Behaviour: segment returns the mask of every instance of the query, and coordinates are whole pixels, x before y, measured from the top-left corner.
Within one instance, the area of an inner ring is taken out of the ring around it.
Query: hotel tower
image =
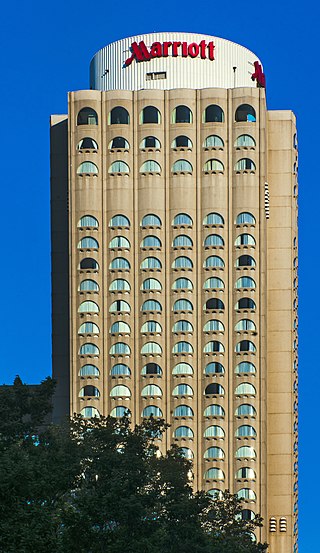
[[[151,415],[162,417],[171,425],[162,444],[164,450],[175,442],[194,463],[194,486],[214,493],[227,488],[244,499],[244,518],[260,512],[266,522],[256,537],[270,544],[270,553],[297,553],[297,144],[295,118],[291,111],[268,111],[263,66],[255,54],[237,44],[217,37],[188,33],[154,33],[122,39],[101,49],[91,60],[90,89],[69,93],[68,114],[51,116],[52,307],[53,329],[53,376],[58,381],[54,416],[57,421],[65,414],[81,413],[85,418],[100,414],[118,417],[129,411],[134,424]]]

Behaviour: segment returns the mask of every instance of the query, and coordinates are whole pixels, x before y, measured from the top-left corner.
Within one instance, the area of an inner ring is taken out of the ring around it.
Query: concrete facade
[[[295,117],[290,111],[267,111],[264,88],[255,86],[198,88],[196,80],[193,88],[160,89],[146,90],[86,90],[69,93],[68,116],[52,116],[51,125],[53,335],[53,373],[58,382],[55,412],[57,420],[65,413],[120,415],[128,409],[135,424],[151,413],[164,417],[171,426],[162,445],[164,450],[176,442],[194,462],[194,486],[213,492],[227,488],[245,498],[245,517],[259,511],[266,522],[257,537],[270,543],[270,553],[296,552],[297,410],[297,156]],[[144,62],[132,62],[140,73]]]

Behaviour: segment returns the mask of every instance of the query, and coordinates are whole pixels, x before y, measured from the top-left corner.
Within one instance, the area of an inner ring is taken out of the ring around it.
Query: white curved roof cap
[[[110,44],[98,51],[92,59],[90,67],[90,85],[92,89],[101,90],[125,90],[189,88],[193,89],[214,88],[257,87],[257,79],[252,80],[252,75],[258,75],[258,80],[263,81],[261,63],[255,54],[244,47],[230,41],[217,37],[199,34],[167,32],[146,34],[125,38]]]

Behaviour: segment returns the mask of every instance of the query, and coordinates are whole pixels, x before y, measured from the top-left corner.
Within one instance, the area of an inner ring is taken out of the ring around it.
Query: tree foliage
[[[77,416],[64,425],[41,427],[47,410],[45,398],[50,396],[50,383],[46,382],[38,398],[38,412],[33,406],[27,390],[21,389],[22,383],[17,381],[15,391],[7,390],[9,397],[2,393],[2,399],[14,412],[11,422],[8,416],[0,426],[0,552],[5,553],[121,553],[175,553],[190,550],[194,553],[261,553],[267,549],[265,545],[253,543],[249,533],[262,523],[259,517],[250,522],[241,520],[241,503],[237,497],[225,492],[221,499],[213,500],[203,492],[194,493],[190,482],[191,463],[183,457],[180,449],[174,446],[164,455],[160,455],[158,448],[159,441],[167,426],[164,421],[151,418],[132,428],[129,418],[115,419],[111,417],[87,420]]]

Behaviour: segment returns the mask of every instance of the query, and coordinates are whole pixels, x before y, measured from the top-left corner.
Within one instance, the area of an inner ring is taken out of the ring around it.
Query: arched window
[[[236,303],[235,308],[237,310],[245,309],[254,310],[256,309],[256,305],[254,301],[250,298],[244,297],[245,298],[240,298],[238,302]]]
[[[239,459],[242,458],[256,458],[256,454],[254,448],[250,446],[243,446],[239,448],[238,448],[235,454],[235,457]]]
[[[178,449],[180,450],[180,452],[185,459],[187,459],[192,460],[194,457],[194,455],[191,449],[190,448],[182,447]]]
[[[216,341],[211,341],[206,344],[205,345],[203,349],[203,353],[214,353],[218,352],[220,353],[224,353],[225,350],[223,345],[221,342],[214,340]]]
[[[223,324],[221,321],[214,319],[207,321],[204,326],[203,329],[204,332],[224,332],[225,329]]]
[[[185,235],[179,235],[175,237],[172,244],[173,247],[188,247],[188,248],[193,246],[193,244],[192,240],[189,236]]]
[[[146,312],[160,312],[162,311],[162,307],[160,303],[158,301],[154,300],[148,300],[144,302],[141,307],[141,311]]]
[[[255,267],[256,265],[254,258],[252,256],[245,254],[246,255],[241,255],[236,261],[235,266],[238,267],[246,266]]]
[[[240,352],[256,352],[256,348],[252,341],[247,340],[243,340],[239,342],[238,342],[235,347],[235,351],[239,353]]]
[[[192,429],[190,427],[186,426],[180,426],[176,428],[173,434],[174,437],[177,438],[193,438],[194,434]]]
[[[172,395],[175,396],[193,396],[194,394],[193,390],[191,386],[186,384],[180,384],[176,386],[175,386],[172,392]]]
[[[174,218],[172,224],[174,226],[187,226],[192,227],[193,223],[192,219],[188,214],[182,213],[178,213]]]
[[[246,134],[243,134],[238,137],[237,138],[234,145],[237,148],[247,148],[254,149],[256,145],[255,139],[251,136]]]
[[[193,349],[192,345],[188,342],[184,341],[180,341],[173,346],[172,351],[173,354],[183,354],[188,353],[186,354],[191,354],[193,353]]]
[[[149,279],[144,280],[142,284],[141,285],[140,289],[144,291],[160,291],[162,290],[162,286],[160,282],[156,279],[152,278],[147,278]]]
[[[256,499],[256,495],[254,491],[248,488],[241,488],[237,493],[237,495],[239,499],[250,500],[255,501]]]
[[[193,328],[192,324],[188,321],[182,320],[175,322],[172,328],[172,332],[175,333],[184,332],[188,333],[192,333],[194,329]]]
[[[240,246],[244,245],[247,246],[247,245],[251,246],[255,246],[256,244],[255,239],[252,235],[248,234],[242,234],[238,236],[235,241],[235,246]]]
[[[82,387],[79,392],[79,397],[100,397],[100,392],[98,388],[92,385],[89,385]]]
[[[162,370],[160,366],[158,364],[154,363],[148,363],[142,368],[141,373],[141,375],[146,376],[150,375],[154,375],[161,376],[162,374]]]
[[[153,160],[147,160],[142,164],[140,168],[140,172],[141,174],[146,173],[152,173],[161,174],[161,167],[159,163]]]
[[[141,354],[144,355],[161,355],[162,353],[162,349],[160,345],[154,342],[148,342],[144,344],[141,349]]]
[[[209,362],[211,363],[207,364],[204,370],[204,372],[206,375],[217,374],[224,374],[224,368],[222,364],[218,362]]]
[[[124,125],[125,124],[129,124],[129,114],[127,110],[125,108],[121,106],[117,106],[112,109],[109,115],[109,124],[120,124]]]
[[[131,375],[131,371],[129,367],[127,365],[120,363],[113,366],[110,371],[110,375],[113,376],[129,376]]]
[[[193,268],[193,264],[190,258],[189,258],[185,256],[181,256],[179,257],[178,257],[173,261],[172,266],[173,269],[191,269]]]
[[[99,377],[100,373],[99,369],[94,365],[90,364],[85,364],[87,365],[82,366],[79,371],[79,376],[82,377]]]
[[[203,225],[208,226],[213,226],[217,225],[221,226],[224,225],[224,220],[222,216],[220,214],[216,213],[210,213],[205,216],[203,221]]]
[[[100,350],[99,349],[95,344],[90,343],[86,343],[82,345],[79,350],[79,355],[92,355],[96,356],[100,354]]]
[[[156,107],[152,106],[147,106],[142,109],[142,110],[140,114],[140,123],[143,124],[160,124],[161,122],[161,116],[160,112]]]
[[[219,468],[214,467],[209,469],[205,472],[204,477],[207,480],[224,480],[225,478],[224,472]]]
[[[77,125],[98,125],[98,116],[95,110],[89,107],[84,107],[78,112],[77,119]]]
[[[257,434],[253,426],[249,425],[242,425],[236,429],[235,436],[238,437],[256,437]]]
[[[100,330],[97,324],[90,322],[85,322],[81,324],[78,330],[78,334],[94,334],[98,335],[100,332]]]
[[[191,140],[187,136],[181,135],[175,138],[172,143],[171,146],[172,149],[183,149],[181,150],[187,149],[192,150],[193,145]]]
[[[236,172],[255,172],[256,168],[255,164],[251,159],[247,158],[243,158],[239,160],[238,160],[235,165],[235,168],[234,168]]]
[[[118,343],[113,344],[110,349],[109,352],[110,355],[129,355],[131,354],[131,350],[129,346],[126,344],[122,342],[118,342]]]
[[[224,262],[222,258],[218,256],[210,256],[204,261],[203,266],[205,268],[213,268],[211,267],[218,268],[224,268]]]
[[[99,286],[97,282],[95,281],[90,279],[86,279],[81,282],[78,288],[79,291],[99,291]]]
[[[126,259],[121,257],[117,257],[112,260],[109,266],[109,269],[112,270],[130,270],[130,263]]]
[[[111,410],[110,415],[111,417],[120,418],[126,416],[130,417],[131,416],[131,412],[130,411],[127,407],[121,406],[117,406]]]
[[[130,227],[130,223],[129,219],[125,216],[120,214],[117,214],[110,219],[109,223],[109,227],[111,228],[115,228]]]
[[[243,509],[241,512],[241,516],[242,520],[252,520],[256,517],[255,516],[254,512],[248,509]]]
[[[108,173],[111,174],[129,174],[130,170],[128,164],[123,161],[119,160],[113,162],[109,168]]]
[[[246,373],[250,374],[254,374],[256,373],[256,369],[253,363],[249,362],[241,362],[236,366],[235,371],[236,374],[246,374]]]
[[[224,289],[224,283],[220,278],[216,277],[209,277],[205,282],[203,286],[204,289]]]
[[[204,247],[222,247],[224,246],[224,242],[223,238],[219,235],[215,234],[211,234],[207,236],[204,241]]]
[[[98,145],[96,141],[89,137],[84,137],[86,138],[82,138],[77,145],[77,149],[80,150],[98,150]]]
[[[180,299],[175,302],[174,303],[173,307],[173,311],[177,312],[180,311],[185,312],[189,311],[193,311],[193,307],[192,303],[188,300],[184,299]]]
[[[128,323],[121,321],[117,321],[111,325],[110,330],[110,334],[126,334],[130,335],[131,331],[131,329]]]
[[[112,388],[110,392],[110,397],[131,397],[131,392],[129,388],[127,386],[123,385],[117,385]]]
[[[225,455],[223,449],[218,447],[209,447],[205,452],[203,457],[206,459],[224,459]]]
[[[178,123],[192,123],[193,121],[193,117],[192,112],[189,107],[188,107],[184,105],[178,105],[172,112],[172,122],[173,124]]]
[[[192,164],[189,161],[181,159],[176,161],[175,161],[172,166],[172,173],[176,174],[181,173],[187,173],[192,174],[193,170]]]
[[[187,405],[183,405],[183,404],[176,407],[173,412],[173,417],[193,417],[194,415],[194,413],[191,407]]]
[[[99,226],[98,220],[94,217],[90,215],[84,215],[86,216],[81,217],[77,225],[78,228],[98,228]]]
[[[113,281],[112,281],[109,287],[109,291],[115,292],[116,291],[130,291],[131,288],[129,282],[123,279],[117,279]]]
[[[211,298],[207,300],[204,306],[204,310],[224,310],[224,304],[221,299],[215,298]]]
[[[141,141],[140,145],[140,149],[142,150],[146,150],[151,149],[151,150],[158,149],[158,151],[161,147],[161,144],[159,140],[156,137],[152,136],[147,136]]]
[[[219,173],[223,173],[224,171],[224,166],[222,162],[216,159],[210,159],[204,164],[203,171],[206,173],[214,173],[218,172]]]
[[[224,122],[224,113],[221,107],[213,104],[206,107],[205,111],[203,113],[203,123],[214,122]]]
[[[140,245],[141,248],[161,248],[161,241],[158,237],[151,235],[147,236],[142,240],[142,241]]]
[[[224,395],[225,392],[223,386],[219,384],[215,383],[210,383],[210,384],[206,386],[204,394],[207,395]]]
[[[155,417],[163,417],[163,415],[162,411],[159,407],[152,405],[148,405],[150,406],[145,407],[142,412],[141,415],[142,418],[147,418],[152,416]]]
[[[99,311],[99,307],[95,302],[91,301],[85,301],[81,303],[78,309],[78,312],[81,313],[98,313]]]
[[[252,320],[248,319],[243,319],[239,321],[238,321],[236,325],[235,326],[235,331],[254,331],[256,330],[256,326],[254,322]]]
[[[256,390],[254,386],[252,384],[248,383],[242,383],[238,385],[235,390],[235,395],[256,395]]]
[[[97,249],[99,248],[99,244],[97,240],[89,236],[82,238],[79,242],[77,246],[78,249]]]
[[[241,277],[236,281],[235,286],[235,288],[239,289],[242,288],[249,288],[254,289],[256,286],[255,281],[250,277]]]
[[[251,213],[245,212],[239,213],[236,219],[236,224],[238,225],[247,224],[251,225],[255,225],[256,222],[254,217]]]
[[[248,404],[242,404],[236,408],[235,412],[235,416],[254,416],[256,415],[256,411],[254,407],[252,405]]]
[[[224,430],[219,426],[215,425],[210,425],[212,426],[207,427],[204,432],[204,437],[207,438],[224,438],[225,434]]]
[[[193,375],[193,369],[191,365],[187,363],[177,363],[179,364],[175,365],[172,371],[172,375]]]
[[[115,312],[124,313],[128,312],[128,314],[131,310],[130,305],[125,301],[121,300],[117,300],[110,305],[109,311],[110,313]]]
[[[141,392],[141,396],[144,397],[161,397],[162,395],[162,391],[160,387],[157,385],[151,384],[144,387]]]
[[[224,144],[223,139],[216,135],[210,135],[204,140],[203,147],[205,149],[217,149],[221,150],[224,148]]]
[[[215,499],[221,499],[223,498],[223,494],[222,490],[220,490],[216,488],[210,488],[206,493],[211,497]]]
[[[115,137],[110,141],[109,145],[109,149],[112,150],[120,151],[123,150],[129,150],[130,146],[129,147],[129,142],[123,137],[117,136],[119,137]]]
[[[82,409],[80,413],[83,418],[93,418],[95,417],[100,418],[100,414],[99,410],[94,407],[88,406]]]
[[[130,244],[129,240],[125,237],[121,236],[115,236],[110,242],[108,247],[110,248],[108,249],[130,249]]]
[[[204,411],[204,417],[208,417],[215,416],[223,417],[225,416],[225,412],[222,406],[221,406],[217,404],[212,404],[208,406],[207,406]]]
[[[160,217],[154,214],[148,214],[144,216],[141,221],[141,227],[161,227],[162,225],[162,223]]]
[[[238,122],[255,122],[256,120],[256,113],[253,107],[247,104],[243,104],[237,107],[235,114],[235,121]]]
[[[77,174],[79,175],[88,174],[86,175],[98,174],[98,168],[93,162],[87,161],[86,162],[82,162],[79,166],[77,170]]]
[[[252,468],[248,467],[241,467],[236,473],[235,478],[238,479],[255,480],[256,478],[256,474],[254,470]]]
[[[185,278],[179,278],[173,283],[172,288],[174,290],[184,290],[182,289],[189,290],[193,290],[193,285],[191,281],[189,279]]]
[[[96,270],[96,272],[99,268],[99,266],[96,260],[92,258],[85,258],[80,261],[80,265],[79,266],[80,270]]]
[[[158,258],[152,257],[147,257],[141,262],[140,267],[142,269],[159,269],[159,271],[162,267],[161,263]]]
[[[160,323],[155,321],[148,321],[144,323],[141,328],[141,333],[154,333],[161,334],[162,332],[162,327]]]

